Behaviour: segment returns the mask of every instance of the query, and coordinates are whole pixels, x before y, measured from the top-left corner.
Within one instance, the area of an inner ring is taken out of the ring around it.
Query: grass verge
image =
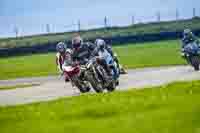
[[[119,133],[123,132],[130,133],[134,132],[141,133],[162,133],[166,132],[175,133],[196,133],[200,132],[200,104],[199,100],[200,94],[200,81],[194,81],[192,82],[178,82],[159,87],[150,88],[142,90],[131,90],[123,92],[117,92],[104,94],[84,95],[79,97],[75,97],[48,102],[10,107],[0,107],[0,125],[1,133],[8,133],[12,132],[19,133],[24,133],[28,131],[30,133],[36,133],[40,132],[47,133],[67,133],[65,132],[82,133],[86,132],[89,133],[108,133],[112,132]]]
[[[162,41],[160,42],[143,43],[139,44],[130,44],[119,46],[114,47],[114,51],[116,51],[119,57],[120,61],[125,67],[130,69],[133,68],[154,67],[170,65],[179,65],[187,63],[181,58],[180,53],[180,49],[179,42],[177,41]],[[2,79],[6,79],[23,77],[44,76],[52,75],[57,74],[57,68],[55,64],[55,53],[51,53],[47,54],[38,54],[23,56],[12,57],[6,58],[0,58],[0,80]]]

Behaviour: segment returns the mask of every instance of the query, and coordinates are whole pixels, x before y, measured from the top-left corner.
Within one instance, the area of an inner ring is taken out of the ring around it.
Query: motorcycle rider
[[[72,59],[74,61],[78,61],[81,65],[85,65],[89,60],[92,54],[92,52],[95,48],[95,46],[91,45],[86,44],[88,43],[83,43],[83,42],[82,38],[78,35],[76,35],[72,40],[72,52],[73,50]]]
[[[120,69],[120,73],[122,74],[126,74],[127,72],[125,70],[120,64],[116,53],[113,52],[111,45],[106,44],[106,42],[102,39],[96,39],[95,41],[96,47],[99,43],[103,43],[104,44],[104,48],[108,51],[113,58],[116,63],[117,63],[117,67]]]
[[[188,44],[193,42],[197,42],[195,43],[199,44],[199,42],[198,38],[194,35],[190,29],[185,29],[183,33],[182,44],[182,48],[183,48]]]
[[[72,64],[72,61],[71,56],[72,52],[70,48],[69,50],[64,42],[59,42],[56,47],[57,52],[56,57],[56,62],[58,69],[61,74],[63,74],[63,68],[64,66],[68,66]],[[66,82],[69,81],[67,77],[65,77],[65,80]]]
[[[78,61],[81,65],[85,65],[90,59],[96,56],[98,56],[98,52],[95,45],[92,43],[88,42],[84,43],[82,39],[79,35],[77,35],[72,39],[73,53],[72,57],[73,61]],[[111,71],[108,66],[105,62],[105,61],[102,60],[98,62],[104,67],[104,68],[108,74],[109,75],[111,75]]]
[[[198,46],[200,42],[199,42],[198,38],[194,35],[190,29],[185,29],[183,32],[183,37],[181,41],[182,41],[182,56],[184,57],[185,56],[184,51],[185,46],[186,46],[191,43],[196,42]]]
[[[103,46],[111,55],[113,58],[114,54],[111,46],[106,44],[106,43],[103,39],[99,39],[99,38],[95,40],[96,47],[98,44],[103,44],[105,46]]]
[[[109,53],[110,48],[109,50],[106,46],[106,45],[105,41],[101,39],[97,39],[95,43],[96,43],[96,50],[98,54],[98,56],[103,57],[103,60],[102,60],[104,64],[105,67],[105,64],[108,68],[110,64],[111,63],[114,65],[114,61],[113,57],[110,52],[114,53],[112,51],[112,49]],[[115,79],[116,78],[119,76],[117,70],[117,68],[115,67],[113,67],[114,75]],[[111,60],[113,60],[113,62],[109,62]],[[111,73],[110,71],[109,75]],[[108,69],[110,69],[109,67]]]

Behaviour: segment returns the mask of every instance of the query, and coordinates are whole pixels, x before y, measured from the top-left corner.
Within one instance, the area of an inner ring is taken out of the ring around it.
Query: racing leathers
[[[195,42],[200,48],[199,43],[200,43],[198,39],[195,35],[191,33],[190,35],[186,36],[183,37],[181,41],[182,45],[182,48],[181,53],[182,51],[181,55],[184,59],[185,57],[186,56],[184,50],[185,52],[185,48],[188,44],[193,43]]]
[[[56,63],[60,73],[63,75],[64,73],[63,72],[63,68],[66,66],[71,66],[72,65],[72,61],[71,54],[69,52],[61,53],[58,52],[56,55]],[[68,81],[68,78],[65,74],[65,81]]]
[[[198,39],[195,35],[191,34],[190,36],[184,36],[182,39],[182,48],[184,48],[187,44],[195,42],[198,44],[199,44],[199,40]]]

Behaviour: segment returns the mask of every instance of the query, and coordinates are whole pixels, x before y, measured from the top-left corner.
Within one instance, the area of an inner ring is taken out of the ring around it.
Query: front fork
[[[97,80],[98,83],[101,82],[101,81],[98,76],[98,72],[97,74],[95,67],[92,67],[93,72],[96,80]]]
[[[191,58],[193,58],[189,55],[186,54],[182,57],[185,58],[188,64],[192,65],[192,63]]]

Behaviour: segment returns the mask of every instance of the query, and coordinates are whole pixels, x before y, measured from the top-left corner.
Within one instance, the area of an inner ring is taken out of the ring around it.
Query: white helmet
[[[105,42],[103,39],[96,39],[95,43],[97,47],[101,49],[105,48],[106,43]]]
[[[66,53],[72,54],[72,50],[68,48],[66,49]]]

